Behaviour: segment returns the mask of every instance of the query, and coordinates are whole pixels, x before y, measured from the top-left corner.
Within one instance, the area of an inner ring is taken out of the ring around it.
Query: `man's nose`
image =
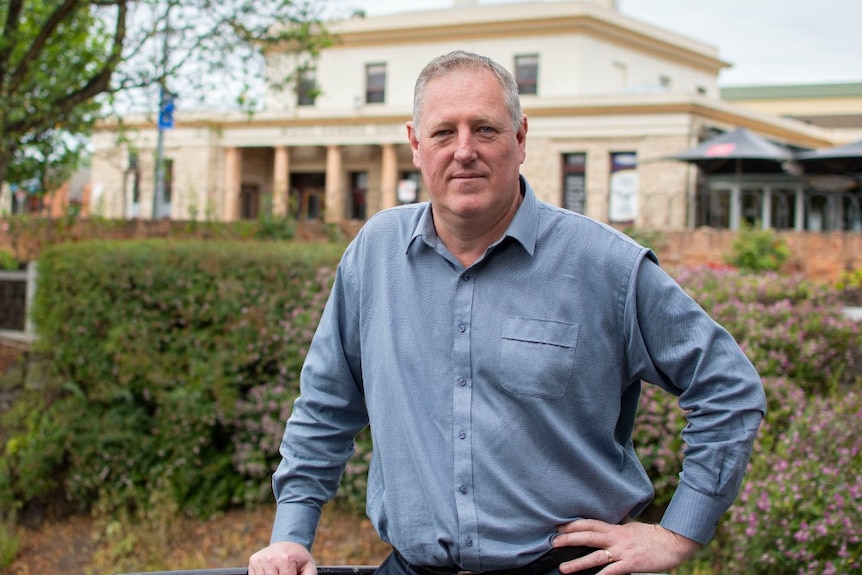
[[[465,131],[458,134],[457,145],[455,153],[455,159],[462,163],[467,163],[477,158],[475,135],[470,131]]]

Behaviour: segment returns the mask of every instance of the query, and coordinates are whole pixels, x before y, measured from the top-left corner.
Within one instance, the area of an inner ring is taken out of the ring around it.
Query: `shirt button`
[[[470,274],[465,273],[462,277],[462,280],[465,282],[469,281],[471,278]]]
[[[462,440],[466,438],[466,432],[462,430],[460,432],[459,430],[458,437]]]
[[[460,485],[458,489],[461,494],[467,494],[468,490],[467,486],[462,484],[463,485]]]
[[[466,327],[465,324],[461,323],[459,324],[458,325],[458,330],[460,333],[464,333],[466,331]]]
[[[467,547],[471,547],[473,545],[473,541],[471,537],[467,536],[465,540],[465,544]]]
[[[458,384],[463,387],[464,385],[465,387],[467,382],[466,379],[462,377],[458,379]]]

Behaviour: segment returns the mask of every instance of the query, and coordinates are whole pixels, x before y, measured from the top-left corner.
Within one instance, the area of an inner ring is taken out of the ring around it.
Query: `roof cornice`
[[[332,49],[429,43],[456,43],[460,40],[492,39],[531,36],[549,36],[563,34],[583,34],[665,58],[715,74],[731,65],[720,59],[714,47],[631,18],[603,5],[579,0],[561,2],[528,2],[451,8],[345,20],[332,23],[330,29],[338,40]]]

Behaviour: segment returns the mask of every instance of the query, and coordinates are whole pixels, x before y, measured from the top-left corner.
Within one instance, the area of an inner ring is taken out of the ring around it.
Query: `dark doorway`
[[[290,179],[290,189],[291,209],[296,216],[297,220],[322,219],[324,214],[325,204],[325,173],[293,173]]]

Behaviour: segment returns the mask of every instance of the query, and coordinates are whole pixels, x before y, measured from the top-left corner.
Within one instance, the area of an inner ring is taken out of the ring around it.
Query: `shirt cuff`
[[[295,503],[290,504],[281,504],[277,506],[270,543],[287,541],[301,544],[310,550],[312,546],[321,514],[320,508]]]
[[[681,483],[676,490],[668,506],[660,523],[662,527],[693,540],[701,544],[706,544],[711,540],[721,517],[727,510],[729,506],[727,502],[714,496],[704,494]]]

